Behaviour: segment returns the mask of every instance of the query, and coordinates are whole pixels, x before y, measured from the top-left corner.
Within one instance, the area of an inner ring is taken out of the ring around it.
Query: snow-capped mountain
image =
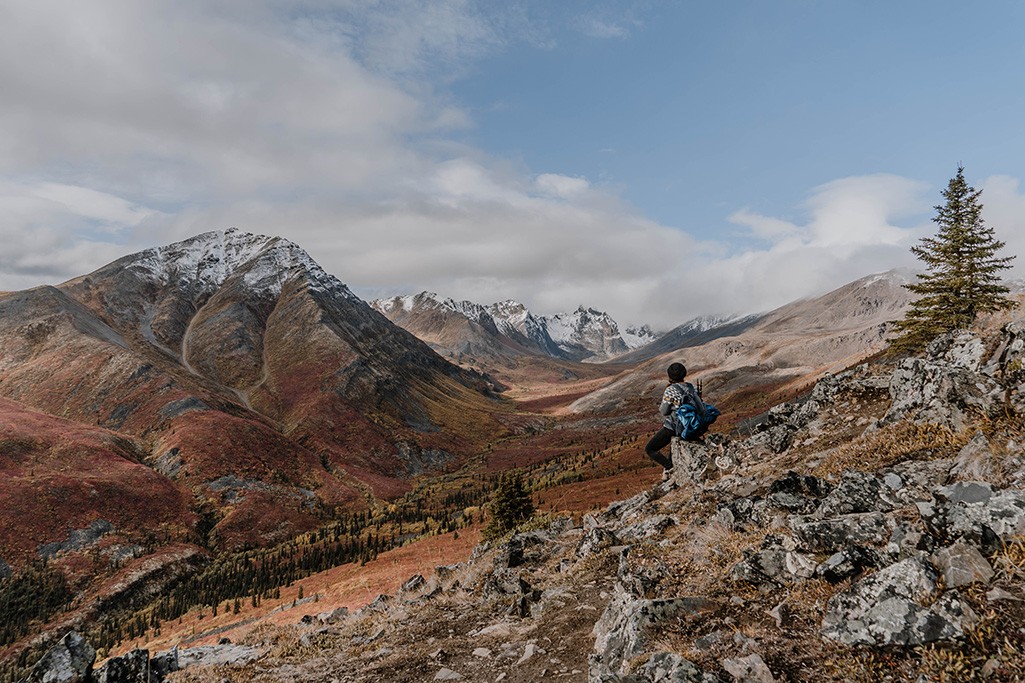
[[[626,353],[630,348],[624,339],[616,322],[607,313],[580,306],[573,312],[558,314],[544,318],[550,335],[565,353],[589,360],[606,360]]]
[[[622,337],[628,348],[632,350],[640,348],[656,340],[661,335],[646,324],[641,326],[632,326],[625,328],[622,332]]]
[[[581,306],[575,312],[544,316],[535,315],[523,304],[514,300],[507,300],[484,306],[468,301],[457,301],[426,291],[418,294],[375,300],[370,305],[395,323],[419,336],[445,355],[470,354],[472,349],[480,350],[484,344],[478,332],[485,330],[498,335],[529,351],[560,359],[594,362],[607,360],[649,343],[659,336],[647,326],[633,328],[623,333],[614,319],[606,313]],[[462,337],[457,337],[451,320],[443,323],[442,316],[459,315],[483,330],[462,329]],[[435,312],[433,320],[426,317],[429,312]]]

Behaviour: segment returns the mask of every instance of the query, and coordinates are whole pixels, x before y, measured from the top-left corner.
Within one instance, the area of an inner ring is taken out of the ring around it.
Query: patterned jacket
[[[687,403],[695,406],[700,413],[704,413],[704,405],[699,394],[692,384],[685,382],[671,384],[665,389],[659,409],[660,414],[665,416],[663,426],[673,431],[674,427],[673,414],[678,407]]]

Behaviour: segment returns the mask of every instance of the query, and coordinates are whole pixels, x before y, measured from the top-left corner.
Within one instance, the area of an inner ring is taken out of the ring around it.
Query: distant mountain
[[[286,240],[231,231],[207,233],[182,242],[137,253],[57,287],[45,287],[0,295],[0,395],[17,403],[9,412],[22,417],[39,413],[115,434],[124,440],[115,454],[129,453],[163,483],[149,491],[153,496],[168,486],[184,494],[218,543],[228,546],[247,545],[283,538],[319,524],[318,517],[336,507],[364,506],[368,498],[393,496],[406,489],[405,479],[433,465],[476,450],[504,429],[491,417],[497,407],[483,378],[447,362],[414,336],[390,323],[314,262],[300,247]],[[100,509],[86,505],[71,510],[61,533],[89,525]],[[69,447],[66,474],[89,472],[88,450]],[[142,513],[131,521],[137,530],[158,522]]]
[[[719,337],[734,336],[742,332],[757,320],[759,316],[702,316],[690,320],[636,348],[618,358],[616,362],[627,363],[641,362],[674,350],[701,345]]]
[[[598,412],[621,408],[625,402],[652,395],[665,383],[665,370],[670,362],[682,361],[695,376],[703,378],[710,393],[707,400],[733,392],[774,390],[794,382],[806,383],[822,375],[848,366],[885,347],[890,322],[901,318],[911,300],[911,294],[903,287],[913,276],[906,271],[897,270],[862,278],[817,298],[799,300],[765,314],[732,320],[716,326],[714,320],[692,321],[671,331],[652,344],[619,358],[625,362],[640,362],[639,366],[621,376],[613,383],[579,399],[574,405],[577,410]]]
[[[553,358],[574,361],[599,362],[615,358],[655,340],[658,336],[647,326],[633,328],[623,333],[614,319],[606,313],[581,306],[575,312],[537,317],[521,303],[509,300],[484,306],[467,301],[444,300],[434,293],[423,292],[419,294],[376,300],[370,304],[393,322],[416,335],[447,357],[471,357],[477,361],[487,362],[485,355],[522,352],[537,353]]]

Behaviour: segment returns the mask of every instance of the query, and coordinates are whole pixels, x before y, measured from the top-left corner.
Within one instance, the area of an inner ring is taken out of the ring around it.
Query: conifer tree
[[[897,350],[911,350],[921,348],[942,333],[971,326],[978,314],[1012,308],[1017,304],[1006,297],[1010,290],[999,282],[998,272],[1009,268],[1014,256],[996,256],[1005,243],[996,239],[993,229],[985,226],[982,216],[981,191],[968,185],[964,177],[964,167],[959,164],[957,173],[942,193],[946,203],[934,207],[938,213],[932,220],[940,227],[933,237],[924,238],[911,251],[926,265],[926,272],[918,274],[918,281],[904,286],[919,297],[913,302],[904,319],[896,324],[900,335],[892,344]]]
[[[495,538],[512,530],[530,518],[534,513],[534,506],[530,494],[526,489],[521,476],[510,474],[502,478],[492,501],[489,506],[489,518],[488,523],[482,533],[485,539]]]

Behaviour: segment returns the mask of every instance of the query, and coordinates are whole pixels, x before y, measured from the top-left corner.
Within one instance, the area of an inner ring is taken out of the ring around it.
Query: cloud
[[[868,273],[914,263],[907,248],[930,228],[922,183],[887,174],[840,179],[813,189],[793,217],[768,216],[752,207],[725,212],[754,238],[743,245],[694,239],[684,228],[654,222],[602,182],[489,156],[460,140],[459,132],[474,122],[449,96],[444,83],[463,66],[514,41],[546,34],[514,10],[482,14],[473,3],[364,2],[317,0],[289,4],[271,0],[214,5],[183,0],[73,2],[39,1],[8,4],[0,30],[0,234],[0,289],[14,289],[84,274],[125,253],[227,226],[290,238],[359,292],[381,294],[431,289],[448,296],[485,302],[516,297],[544,314],[589,305],[606,309],[623,322],[672,326],[698,314],[762,310],[843,284]],[[986,214],[1001,236],[1021,249],[1023,198],[1014,179],[993,177],[985,185]]]
[[[982,190],[983,216],[987,226],[993,229],[997,239],[1005,243],[1005,248],[997,255],[1002,256],[1017,255],[1010,270],[1005,272],[1011,277],[1025,278],[1025,195],[1019,191],[1020,183],[1018,179],[1003,175],[995,175],[984,180],[979,186]]]
[[[570,198],[582,195],[590,188],[590,184],[585,178],[573,177],[550,173],[538,175],[535,182],[541,192],[555,197]]]

